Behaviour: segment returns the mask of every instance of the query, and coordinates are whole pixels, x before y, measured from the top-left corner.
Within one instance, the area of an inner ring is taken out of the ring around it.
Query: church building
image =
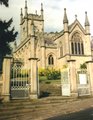
[[[25,69],[29,69],[32,65],[30,60],[33,59],[37,59],[38,69],[54,68],[62,70],[64,66],[68,68],[67,72],[62,72],[62,76],[60,77],[63,77],[64,83],[62,83],[62,95],[76,95],[77,97],[77,94],[82,95],[89,94],[93,95],[93,77],[92,73],[93,69],[93,62],[92,58],[93,54],[93,51],[91,43],[90,24],[88,19],[87,12],[85,12],[85,17],[84,28],[81,24],[77,18],[77,16],[75,16],[75,21],[74,19],[73,23],[69,24],[69,20],[67,16],[66,8],[64,8],[63,24],[63,28],[64,29],[59,32],[55,32],[46,33],[44,30],[44,15],[43,4],[41,4],[41,14],[39,15],[38,16],[37,12],[34,14],[28,12],[27,1],[25,1],[25,11],[24,15],[22,10],[21,8],[20,21],[20,44],[17,46],[15,42],[14,47],[13,58],[19,61],[20,61]],[[87,68],[84,72],[80,67],[86,64]]]
[[[47,33],[44,30],[44,15],[43,4],[41,4],[41,13],[39,16],[36,12],[36,14],[28,13],[27,1],[25,1],[25,11],[24,16],[21,8],[20,21],[20,43],[18,46],[14,45],[15,50],[13,56],[14,54],[14,58],[21,60],[23,63],[25,68],[29,68],[29,58],[33,57],[34,58],[38,58],[38,67],[41,68],[53,67],[61,69],[62,67],[63,66],[67,64],[69,60],[75,60],[76,62],[76,68],[79,68],[81,63],[82,64],[85,63],[87,61],[91,61],[92,59],[92,54],[90,38],[90,24],[88,19],[87,12],[85,12],[85,27],[83,27],[80,23],[77,18],[77,16],[75,16],[75,21],[74,19],[73,23],[69,24],[69,20],[67,16],[66,9],[67,8],[64,8],[63,25],[63,30],[62,30],[59,32],[53,33],[55,32]]]

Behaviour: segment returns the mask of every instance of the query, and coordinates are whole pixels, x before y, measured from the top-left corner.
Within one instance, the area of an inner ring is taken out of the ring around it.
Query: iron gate
[[[28,98],[29,96],[29,70],[27,69],[23,69],[21,65],[15,64],[14,63],[11,67],[11,83],[10,87],[11,99],[17,99]]]

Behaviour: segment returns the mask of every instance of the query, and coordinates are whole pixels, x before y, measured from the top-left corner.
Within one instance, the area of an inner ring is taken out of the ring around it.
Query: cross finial
[[[87,14],[87,11],[85,11],[85,14]]]
[[[75,15],[75,19],[77,19],[77,15]]]

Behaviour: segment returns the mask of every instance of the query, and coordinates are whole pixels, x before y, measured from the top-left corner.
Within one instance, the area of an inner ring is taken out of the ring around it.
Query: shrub
[[[81,64],[80,65],[80,69],[87,69],[87,67],[85,63]]]
[[[39,71],[39,76],[46,76],[46,69],[40,68]]]
[[[39,76],[46,76],[48,80],[54,80],[52,79],[56,80],[54,79],[60,79],[61,77],[61,75],[60,70],[57,70],[53,68],[48,68],[46,69],[39,69]]]
[[[60,71],[61,70],[56,70],[52,68],[53,69],[46,69],[46,75],[48,80],[54,80],[52,79],[56,80],[54,79],[60,79],[61,74]]]

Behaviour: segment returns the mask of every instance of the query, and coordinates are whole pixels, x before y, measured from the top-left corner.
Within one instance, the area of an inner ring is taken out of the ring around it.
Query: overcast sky
[[[90,27],[91,35],[93,35],[93,3],[92,5],[93,1],[93,0],[27,0],[28,6],[28,13],[35,13],[36,9],[39,15],[40,14],[41,4],[42,3],[43,3],[44,13],[45,27],[45,31],[49,32],[52,31],[61,31],[63,28],[63,18],[64,8],[68,9],[67,10],[67,15],[69,20],[69,24],[71,24],[75,19],[75,14],[77,14],[77,18],[84,27],[85,17],[85,11],[87,11],[89,20],[91,26]],[[20,31],[19,25],[20,23],[20,8],[23,8],[24,11],[24,8],[25,0],[9,0],[9,8],[7,8],[4,6],[0,6],[0,19],[8,19],[12,17],[14,21],[13,26],[15,26],[16,30],[19,31]]]

